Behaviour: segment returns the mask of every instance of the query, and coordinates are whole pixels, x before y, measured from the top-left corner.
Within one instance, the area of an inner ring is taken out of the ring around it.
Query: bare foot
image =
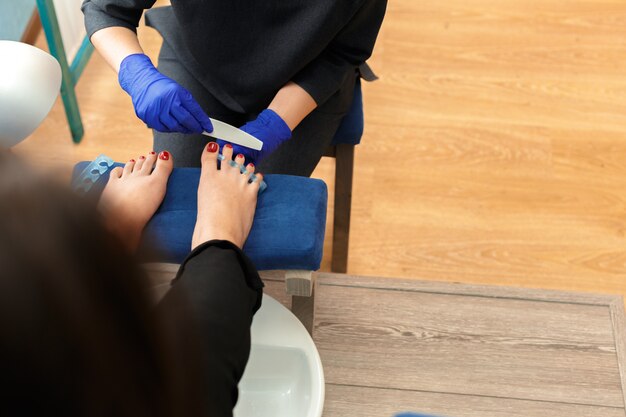
[[[165,197],[167,182],[173,168],[172,156],[167,151],[163,151],[157,156],[155,152],[150,152],[147,157],[141,156],[136,160],[132,159],[123,167],[117,167],[111,171],[109,180],[102,194],[99,205],[104,214],[110,229],[128,244],[129,249],[135,250],[139,243],[143,229],[159,207]]]
[[[248,164],[243,175],[237,167],[233,167],[227,163],[221,163],[221,170],[217,170],[217,157],[219,146],[214,142],[210,142],[201,156],[202,169],[198,191],[198,216],[192,240],[192,249],[203,243],[214,239],[227,240],[242,248],[247,238],[251,228],[256,208],[257,196],[262,176],[258,173],[255,181],[249,183],[250,174],[254,172],[254,165]],[[233,146],[226,144],[221,152],[227,160],[232,160]],[[241,154],[234,159],[240,165],[244,165],[244,158]]]

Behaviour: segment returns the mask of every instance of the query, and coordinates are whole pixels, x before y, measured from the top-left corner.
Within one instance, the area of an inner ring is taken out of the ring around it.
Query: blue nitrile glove
[[[136,114],[149,127],[161,132],[200,133],[204,131],[211,132],[213,127],[208,117],[197,102],[193,98],[190,92],[168,77],[160,73],[153,65],[149,57],[143,54],[134,54],[128,56],[122,61],[119,72],[119,82],[122,88],[131,96]]]
[[[263,159],[276,150],[281,143],[291,138],[292,133],[289,127],[277,113],[269,109],[265,109],[256,119],[245,124],[240,129],[255,137],[263,142],[263,146],[260,151],[237,145],[233,145],[233,155],[240,153],[244,155],[246,159],[246,163],[252,162],[257,164]],[[228,141],[218,140],[221,147]]]

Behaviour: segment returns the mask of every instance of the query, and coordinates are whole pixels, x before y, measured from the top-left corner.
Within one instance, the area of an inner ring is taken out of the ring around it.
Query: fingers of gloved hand
[[[171,111],[172,116],[177,120],[179,124],[183,127],[190,133],[202,133],[203,129],[197,120],[183,107],[178,103],[174,103],[176,104],[172,106]]]
[[[208,116],[187,90],[184,90],[186,94],[182,94],[181,101],[183,106],[196,120],[200,125],[204,131],[209,132],[209,133],[213,131],[213,126]]]
[[[171,132],[184,133],[186,134],[190,132],[185,126],[181,125],[177,119],[173,115],[169,113],[164,113],[159,115],[159,119],[162,124],[167,128],[167,132]]]
[[[166,126],[162,124],[158,117],[156,118],[152,117],[148,117],[147,113],[144,109],[135,107],[135,112],[137,117],[145,123],[147,127],[156,130],[160,132],[169,132],[169,130]]]

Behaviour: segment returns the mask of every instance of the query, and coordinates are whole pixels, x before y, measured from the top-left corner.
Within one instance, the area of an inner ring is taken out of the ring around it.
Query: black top
[[[208,417],[232,417],[232,411],[238,399],[238,384],[243,374],[251,348],[250,331],[253,315],[261,305],[263,284],[255,268],[249,259],[238,247],[227,241],[213,240],[197,247],[182,264],[171,288],[158,306],[164,317],[178,317],[182,314],[167,314],[174,309],[181,309],[186,313],[190,313],[196,326],[196,333],[200,334],[201,357],[191,359],[201,370],[206,377],[205,394]],[[185,306],[180,305],[180,299],[187,301]]]
[[[172,6],[154,9],[146,14],[146,23],[156,28],[177,53],[182,63],[201,84],[231,110],[244,113],[257,112],[266,107],[280,88],[290,81],[297,83],[313,97],[319,106],[338,90],[342,80],[370,57],[384,16],[387,0],[172,0]],[[150,9],[156,0],[84,0],[82,7],[89,36],[101,29],[113,26],[125,27],[135,31],[144,9]]]

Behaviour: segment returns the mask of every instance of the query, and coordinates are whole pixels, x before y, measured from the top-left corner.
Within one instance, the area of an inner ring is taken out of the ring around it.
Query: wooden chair
[[[335,184],[332,258],[331,271],[339,273],[346,273],[348,257],[352,190],[355,146],[359,144],[364,131],[364,123],[363,102],[360,78],[357,77],[352,105],[347,114],[342,121],[332,141],[324,156],[335,158]]]

